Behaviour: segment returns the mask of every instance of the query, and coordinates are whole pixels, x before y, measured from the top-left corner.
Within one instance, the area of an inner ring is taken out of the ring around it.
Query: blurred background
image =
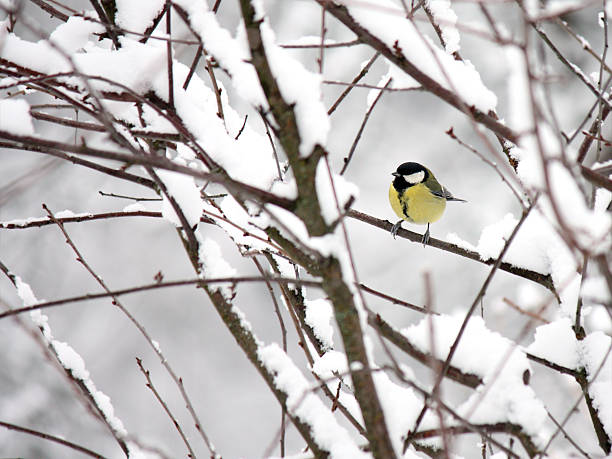
[[[427,165],[453,194],[469,201],[465,204],[450,203],[443,218],[432,226],[432,237],[443,239],[451,232],[475,245],[483,228],[510,213],[520,216],[520,206],[492,168],[444,134],[451,126],[458,137],[486,152],[465,116],[426,92],[385,93],[372,112],[345,176],[359,187],[360,195],[353,208],[376,217],[396,221],[386,197],[392,173],[401,162],[414,161]],[[123,304],[144,325],[183,380],[208,435],[224,458],[260,457],[276,437],[280,424],[281,408],[221,322],[205,294],[189,286],[123,296]],[[133,325],[107,299],[73,304],[46,310],[55,339],[69,343],[83,358],[97,388],[107,394],[129,433],[147,445],[159,447],[171,457],[186,457],[185,449],[173,426],[147,388],[134,358],[142,358],[160,392],[174,411],[201,456],[207,456],[174,385]],[[19,319],[0,320],[0,420],[38,429],[86,445],[110,458],[123,456],[110,435],[83,407],[61,373],[46,357],[30,334],[36,332],[26,315]],[[434,288],[434,310],[446,313],[461,313],[470,305],[490,269],[484,265],[402,239],[394,240],[388,233],[355,220],[346,219],[360,279],[367,286],[419,305],[424,301],[423,273],[430,273]],[[119,210],[132,202],[100,195],[98,191],[153,198],[148,190],[36,153],[0,149],[0,221],[44,216],[43,202],[53,211],[100,212]],[[166,280],[194,277],[174,228],[163,219],[135,218],[65,225],[68,232],[88,262],[113,290],[152,282],[159,270]],[[0,229],[0,260],[32,287],[38,299],[50,300],[101,290],[77,260],[56,225],[40,228],[17,230]],[[514,340],[525,319],[501,301],[505,297],[527,308],[546,295],[544,288],[499,271],[481,305],[487,326]],[[595,99],[547,50],[546,67],[556,77],[549,82],[555,113],[564,132],[573,133]],[[267,0],[263,2],[280,44],[320,34],[321,9],[311,0]],[[462,32],[460,53],[477,67],[483,81],[498,96],[498,116],[508,117],[507,64],[498,46]],[[331,117],[332,126],[327,147],[333,168],[339,172],[364,116],[369,89],[355,88]],[[280,341],[280,329],[264,284],[239,285],[235,303],[244,313],[263,342]],[[0,428],[0,457],[57,458],[82,457],[76,452],[33,437]],[[574,382],[538,367],[531,384],[554,416],[563,417],[580,390]],[[374,52],[366,46],[325,50],[323,66],[325,80],[350,82]],[[600,53],[604,32],[597,23],[599,3],[564,18]],[[577,42],[553,25],[544,28],[569,59],[588,74],[599,70],[598,62],[583,51]],[[422,320],[419,314],[368,295],[368,305],[398,329]],[[216,226],[205,229],[221,245],[224,257],[243,275],[259,275],[251,261],[242,258],[231,241]],[[515,3],[494,2],[489,9],[515,39],[524,34]],[[218,14],[220,22],[234,34],[239,24],[237,1],[222,0]],[[217,76],[227,89],[232,106],[263,132],[259,119],[243,101],[236,99],[225,75],[217,70]],[[485,23],[476,5],[469,2],[452,2],[461,24]],[[568,427],[594,449],[597,443],[584,414],[575,414]],[[50,32],[60,23],[26,0],[23,12]],[[35,121],[36,133],[70,141],[76,135],[73,130]],[[0,306],[18,307],[22,304],[7,279],[0,275]],[[355,37],[328,14],[326,22],[327,36],[338,41],[350,41]],[[318,50],[291,50],[311,71],[318,71]],[[377,85],[387,70],[380,59],[362,82]],[[323,90],[325,103],[328,108],[345,87],[325,83]],[[433,375],[417,363],[397,354],[428,385]],[[458,402],[468,393],[454,383],[447,383],[445,395]],[[289,354],[305,365],[295,334],[289,333]],[[288,431],[288,451],[296,453],[303,443],[291,426]],[[195,47],[176,47],[178,58],[189,66]],[[91,9],[87,1],[64,1],[76,10]],[[611,330],[609,322],[590,323],[587,317],[587,327]],[[557,442],[551,450],[563,458],[566,443]],[[466,437],[466,451],[472,451],[479,438]],[[306,289],[309,300],[321,297],[321,291]],[[421,22],[421,31],[435,38],[428,23]],[[208,85],[206,70],[200,65],[197,72]],[[35,39],[17,25],[18,36]],[[179,21],[172,29],[187,36]],[[159,203],[144,203],[145,207],[158,211]],[[554,307],[547,312],[547,319],[555,318]],[[403,226],[421,232],[425,227]]]

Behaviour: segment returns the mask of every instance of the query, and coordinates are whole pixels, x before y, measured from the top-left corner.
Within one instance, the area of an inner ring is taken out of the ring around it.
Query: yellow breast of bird
[[[435,222],[442,216],[446,206],[446,200],[432,194],[424,184],[418,184],[404,190],[401,194],[396,191],[392,183],[389,189],[389,200],[392,208],[398,216],[412,223],[423,224]]]

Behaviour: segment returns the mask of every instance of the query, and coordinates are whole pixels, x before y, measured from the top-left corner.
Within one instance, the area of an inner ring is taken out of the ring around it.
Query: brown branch
[[[367,73],[376,60],[380,56],[380,52],[376,52],[372,57],[361,70],[354,78],[348,86],[341,94],[338,98],[332,105],[327,112],[329,116],[333,113],[348,94]]]
[[[72,217],[68,217],[56,218],[56,220],[62,223],[66,223],[83,222],[104,219],[127,217],[152,217],[161,218],[162,216],[161,212],[139,210],[127,212],[122,211],[116,212],[110,212],[94,214],[76,215]],[[39,219],[28,219],[17,222],[13,222],[9,221],[5,222],[0,222],[0,229],[23,229],[46,226],[56,223],[50,218],[43,218]]]
[[[558,433],[563,430],[563,427],[572,415],[578,411],[577,408],[583,397],[588,397],[588,388],[590,384],[587,377],[585,369],[581,369],[581,381],[578,381],[581,386],[582,392],[575,402],[569,410],[561,423],[555,422],[557,429],[552,435],[543,449],[541,454],[545,454],[547,450]],[[587,402],[587,407],[593,423],[596,430],[596,434],[600,443],[600,445],[605,452],[606,445],[610,449],[610,440],[607,436],[595,409],[592,404],[592,400],[589,395]],[[592,381],[596,379],[603,368],[607,359],[612,351],[612,346],[610,346],[607,351],[601,363],[591,378]]]
[[[314,349],[319,356],[323,356],[326,351],[324,344],[317,337],[312,327],[305,321],[306,313],[306,308],[302,289],[298,288],[292,289],[287,282],[280,282],[279,286],[286,303],[286,306],[294,323],[299,340],[298,344],[303,349],[306,358],[311,366],[315,362],[310,354],[308,345],[305,338],[307,336]],[[264,255],[272,269],[277,276],[281,275],[280,269],[277,261],[270,252],[264,252]]]
[[[536,22],[528,21],[532,27],[557,58],[566,66],[568,70],[576,76],[604,105],[610,109],[611,105],[606,99],[604,95],[598,91],[596,87],[591,83],[583,72],[577,70],[578,67],[571,63],[552,42],[548,36]],[[516,0],[518,4],[522,7],[522,3],[520,0]]]
[[[355,151],[357,145],[360,139],[366,124],[374,108],[384,93],[384,91],[388,88],[392,81],[392,78],[389,78],[385,84],[382,89],[380,89],[376,97],[366,112],[357,133],[355,138],[351,146],[347,157],[344,158],[344,164],[340,172],[340,176],[344,174],[352,158]]]
[[[540,315],[534,312],[524,309],[509,299],[505,297],[501,300],[513,309],[520,313],[538,321],[547,324],[551,322]]]
[[[400,68],[422,85],[424,89],[430,92],[476,121],[482,124],[498,135],[514,143],[518,143],[519,135],[507,126],[488,114],[482,112],[474,107],[470,107],[454,92],[444,87],[428,75],[423,72],[400,52],[390,48],[380,39],[356,21],[350,14],[346,7],[331,0],[315,0],[320,4],[325,4],[328,12],[334,16],[348,28],[356,34],[359,39],[381,53],[391,62]]]
[[[143,36],[139,41],[141,43],[146,43],[149,38],[158,38],[156,37],[152,37],[152,33],[161,21],[166,11],[165,5],[163,6],[153,20],[151,25],[144,31]],[[126,33],[130,33],[127,30]],[[168,36],[167,39],[171,39]],[[177,40],[171,40],[175,42]]]
[[[189,84],[191,79],[195,73],[196,68],[202,55],[204,49],[202,44],[200,43],[197,49],[188,74],[182,86],[184,90],[187,90]]]
[[[78,302],[103,298],[116,297],[128,294],[157,289],[190,285],[205,285],[221,283],[265,282],[266,278],[255,276],[246,276],[242,277],[232,277],[201,279],[193,279],[161,282],[123,289],[98,293],[89,293],[82,295],[50,301],[38,303],[30,306],[8,310],[0,313],[0,319],[10,316],[32,311]],[[321,287],[321,283],[317,281],[312,281],[278,277],[267,277],[268,282],[277,282],[282,283],[287,282],[314,287]]]
[[[536,456],[539,452],[538,448],[520,426],[512,423],[498,423],[496,424],[473,424],[469,426],[465,425],[453,426],[446,426],[445,430],[449,431],[452,435],[469,434],[474,433],[474,429],[488,433],[505,433],[515,436],[520,441],[528,455],[532,457]],[[414,434],[415,441],[433,438],[442,435],[441,429],[427,429],[429,430],[419,431]]]
[[[462,337],[467,327],[469,320],[487,289],[490,283],[501,264],[501,261],[509,248],[516,235],[537,201],[537,196],[532,205],[527,210],[523,211],[522,216],[515,226],[512,232],[508,237],[501,251],[467,312],[456,336],[450,348],[441,370],[437,376],[432,392],[435,400],[436,395],[447,372],[451,366],[451,361],[457,350]],[[404,442],[404,452],[413,439],[413,435],[417,431],[424,416],[428,409],[428,405],[424,404],[422,409],[418,416],[414,426],[408,433]]]
[[[219,291],[210,289],[206,284],[202,284],[202,288],[204,289],[224,323],[246,356],[260,374],[282,407],[287,407],[287,394],[277,387],[274,374],[270,373],[264,364],[260,359],[258,354],[259,344],[249,327],[245,323],[240,311],[235,308]],[[328,457],[329,453],[319,446],[311,434],[311,428],[309,424],[291,412],[291,410],[287,410],[288,416],[302,437],[308,445],[313,455],[318,458],[324,458]],[[194,262],[194,269],[199,270],[198,266]]]
[[[285,353],[287,352],[287,331],[274,290],[266,272],[255,255],[252,259],[257,268],[264,280],[267,289],[273,304],[275,314],[278,320],[281,332],[282,348]],[[285,426],[287,411],[286,406],[281,406],[281,428],[279,444],[281,457],[285,457],[285,444],[286,426]]]
[[[369,313],[368,316],[368,322],[371,326],[379,331],[381,335],[407,354],[422,364],[430,368],[436,365],[442,366],[444,362],[427,353],[421,351],[416,347],[400,332],[396,330],[389,324],[378,314]],[[460,369],[450,365],[445,376],[454,381],[471,388],[475,388],[483,383],[482,379],[477,375],[469,373],[465,373]]]
[[[0,426],[7,429],[24,433],[46,440],[57,443],[79,452],[88,456],[100,459],[104,459],[104,457],[100,454],[82,446],[66,440],[65,439],[35,430],[13,424],[8,422],[0,421]]]
[[[465,418],[457,413],[452,407],[440,400],[436,401],[443,410],[447,412],[451,417],[473,432],[479,434],[489,442],[497,447],[508,455],[508,457],[519,459],[519,456],[504,445],[495,439],[477,425],[471,423]],[[401,381],[411,387],[422,396],[425,402],[430,402],[433,398],[432,394],[419,386],[413,381],[407,378],[402,374],[395,373]],[[430,449],[427,451],[435,452]],[[421,445],[417,443],[416,446]]]
[[[64,22],[68,22],[69,16],[50,5],[46,2],[42,0],[30,0],[35,4],[48,13],[53,17],[57,18]]]
[[[129,173],[121,169],[117,170],[106,166],[67,154],[61,151],[62,148],[57,149],[47,146],[39,146],[25,142],[16,143],[0,142],[0,147],[4,148],[24,150],[41,153],[62,159],[114,177],[142,185],[154,190],[158,189],[156,184],[150,179]]]
[[[312,364],[312,359],[308,352],[308,347],[304,338],[304,334],[308,337],[319,356],[323,356],[326,350],[323,345],[316,336],[311,326],[306,323],[305,318],[305,308],[304,299],[301,289],[291,289],[287,282],[279,282],[279,286],[287,304],[290,313],[294,312],[299,323],[296,329],[300,340],[299,345],[304,348],[307,360]],[[366,432],[359,422],[347,408],[341,403],[337,399],[318,374],[313,372],[313,375],[321,385],[321,388],[325,394],[362,436],[366,437]],[[280,276],[278,264],[270,252],[264,252],[264,255],[275,273]]]
[[[175,106],[174,101],[174,82],[172,49],[172,45],[171,41],[166,41],[166,49],[168,86],[168,102],[170,106],[173,110]],[[166,22],[166,34],[171,38],[171,13],[172,9],[170,0],[166,0],[165,12]]]
[[[502,262],[498,268],[501,270],[537,283],[549,289],[556,297],[557,295],[552,279],[550,275],[541,273],[512,265],[506,262]],[[438,239],[430,238],[428,244],[433,247],[488,265],[494,265],[495,259],[483,260],[478,253]],[[386,220],[382,220],[355,210],[349,210],[348,216],[384,230],[390,233],[393,224]],[[397,235],[413,242],[422,243],[422,235],[405,229],[400,229]]]
[[[596,172],[589,168],[582,165],[580,167],[580,171],[583,177],[594,185],[598,187],[604,188],[609,191],[612,191],[612,180],[605,176]]]
[[[98,194],[105,197],[110,197],[129,200],[137,202],[159,202],[163,201],[163,198],[157,197],[153,198],[137,197],[125,195],[114,193],[107,193],[99,189]]]
[[[247,37],[252,58],[252,62],[269,105],[270,111],[277,123],[277,135],[294,172],[298,194],[294,212],[305,224],[311,236],[321,236],[327,232],[328,228],[322,216],[319,200],[314,183],[314,179],[318,162],[324,152],[320,146],[316,146],[305,158],[301,156],[299,150],[301,138],[293,105],[287,103],[283,98],[277,82],[270,67],[267,57],[259,27],[261,20],[255,19],[255,11],[249,0],[241,0],[240,5],[247,33]]]
[[[29,136],[19,136],[6,131],[0,131],[0,138],[11,140],[14,144],[6,144],[11,148],[23,149],[46,154],[52,154],[47,150],[63,150],[83,155],[122,162],[129,165],[136,164],[177,172],[194,177],[222,184],[237,195],[245,195],[251,198],[259,199],[263,202],[274,204],[287,209],[291,209],[295,206],[292,200],[277,196],[272,193],[232,179],[221,173],[210,173],[199,171],[193,168],[175,163],[165,158],[151,155],[131,155],[124,153],[88,147],[86,144],[76,145],[48,140]],[[148,181],[156,187],[154,182]]]
[[[428,311],[424,308],[391,296],[387,295],[383,293],[373,289],[361,283],[357,286],[363,290],[369,293],[389,301],[395,304],[403,306],[415,311],[426,314],[431,313],[437,316],[437,313]]]
[[[195,423],[197,429],[213,456],[215,453],[214,448],[203,430],[202,425],[193,408],[191,401],[183,387],[182,379],[178,377],[159,347],[153,340],[142,324],[129,312],[112,292],[101,277],[84,258],[66,231],[62,223],[58,221],[44,203],[42,206],[63,234],[66,242],[74,252],[77,260],[91,275],[103,289],[112,299],[112,304],[118,308],[137,329],[154,352],[158,357],[160,361],[177,386]]]
[[[96,123],[84,122],[75,120],[68,118],[58,117],[41,112],[31,110],[30,115],[34,118],[40,120],[52,122],[60,125],[99,132],[105,132],[105,126]]]
[[[310,236],[321,236],[329,233],[330,229],[323,218],[315,183],[315,178],[318,162],[326,152],[318,145],[305,158],[300,154],[299,147],[301,139],[293,106],[287,103],[282,97],[276,80],[269,65],[260,30],[261,19],[256,19],[255,9],[249,0],[241,0],[240,4],[253,64],[266,97],[272,114],[278,127],[278,137],[291,166],[296,183],[298,195],[294,212],[304,223]],[[395,458],[395,452],[390,440],[382,409],[370,371],[359,314],[354,301],[352,292],[344,282],[342,269],[339,261],[334,257],[328,257],[316,266],[316,275],[322,276],[322,285],[334,308],[335,317],[344,343],[344,348],[349,364],[359,364],[363,369],[352,374],[356,398],[360,406],[372,454],[376,458]],[[281,245],[289,242],[270,227],[268,234]],[[309,262],[307,266],[314,266]]]
[[[193,450],[189,441],[175,416],[172,413],[167,404],[163,399],[155,387],[151,379],[150,371],[145,369],[142,362],[142,359],[136,357],[137,364],[140,370],[146,378],[146,387],[150,389],[154,395],[154,396],[168,416],[177,430],[186,447],[189,452],[189,458],[196,458],[195,452]]]
[[[113,422],[112,424],[107,416],[108,412],[99,404],[99,398],[96,398],[92,392],[92,385],[87,383],[83,376],[72,372],[70,368],[64,364],[55,345],[56,341],[48,333],[42,325],[36,325],[41,333],[41,338],[45,345],[53,356],[56,362],[60,367],[63,373],[76,391],[85,401],[89,412],[97,419],[103,423],[127,457],[129,454],[129,448],[123,433],[117,429]],[[0,260],[0,269],[9,279],[13,285],[17,288],[17,277]],[[2,314],[9,314],[15,309],[9,309]]]
[[[99,18],[101,23],[105,26],[108,36],[112,41],[116,49],[119,49],[121,46],[118,40],[117,31],[114,25],[114,18],[107,15],[107,13],[98,2],[98,0],[90,0],[90,2],[97,14]]]
[[[578,377],[577,376],[579,372],[577,370],[566,367],[555,363],[541,357],[535,355],[528,352],[524,352],[528,359],[547,367],[556,371],[560,373],[569,375],[574,377]]]
[[[225,126],[225,118],[224,114],[222,101],[221,96],[221,91],[218,85],[217,80],[215,76],[210,58],[205,56],[206,66],[207,72],[209,75],[215,96],[217,105],[217,116],[222,120]],[[203,48],[203,52],[205,52]]]
[[[587,377],[586,370],[582,369],[576,378],[576,380],[579,384],[582,390],[590,417],[598,440],[599,445],[606,454],[610,454],[612,447],[612,442],[609,436],[608,436],[600,415],[602,414],[595,405],[593,399],[588,391],[589,385]]]
[[[350,47],[362,44],[359,40],[354,40],[350,41],[336,43],[302,44],[280,44],[279,47],[287,49],[317,49],[321,47],[328,49],[333,48]]]

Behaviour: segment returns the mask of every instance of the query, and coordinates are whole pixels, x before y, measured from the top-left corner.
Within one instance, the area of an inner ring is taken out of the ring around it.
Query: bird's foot
[[[401,224],[403,220],[401,220],[394,224],[391,230],[391,233],[394,239],[396,238],[398,232],[401,227]]]
[[[429,243],[430,235],[430,234],[429,223],[426,232],[423,234],[421,242],[422,242],[424,247]]]

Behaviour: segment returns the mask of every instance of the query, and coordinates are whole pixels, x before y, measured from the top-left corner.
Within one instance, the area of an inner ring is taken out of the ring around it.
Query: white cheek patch
[[[403,176],[406,182],[407,182],[412,185],[417,184],[422,182],[425,176],[425,172],[424,171],[420,171],[409,175],[405,175]]]

